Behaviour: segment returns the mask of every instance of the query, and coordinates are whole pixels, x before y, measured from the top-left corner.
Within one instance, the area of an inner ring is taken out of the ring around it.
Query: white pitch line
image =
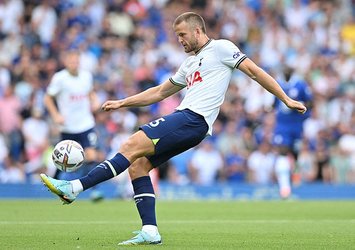
[[[160,221],[159,224],[276,224],[299,223],[348,223],[352,224],[355,223],[355,219],[348,220],[344,219],[337,219],[313,220],[315,219],[309,220],[304,219],[300,220],[285,220],[281,219],[279,220],[172,220]],[[0,225],[87,225],[94,224],[92,225],[121,224],[136,224],[140,221],[117,221],[0,221]]]

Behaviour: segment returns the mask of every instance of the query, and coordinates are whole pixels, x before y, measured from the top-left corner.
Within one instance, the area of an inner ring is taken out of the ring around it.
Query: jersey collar
[[[209,39],[200,49],[199,47],[199,50],[195,52],[195,56],[199,54],[213,39]]]

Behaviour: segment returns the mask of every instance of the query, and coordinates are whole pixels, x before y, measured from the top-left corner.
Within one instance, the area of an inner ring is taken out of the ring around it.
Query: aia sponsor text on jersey
[[[73,101],[78,101],[83,100],[89,97],[87,96],[89,95],[83,94],[81,95],[70,95],[70,100]]]
[[[197,83],[202,82],[203,80],[201,76],[199,71],[195,71],[195,72],[186,77],[187,87],[188,89]]]

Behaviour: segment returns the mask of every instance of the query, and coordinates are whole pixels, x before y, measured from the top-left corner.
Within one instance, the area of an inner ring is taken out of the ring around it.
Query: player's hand
[[[64,117],[62,115],[58,114],[54,116],[53,119],[54,122],[59,125],[63,125],[65,121]]]
[[[288,108],[293,109],[298,111],[299,113],[304,114],[307,110],[306,106],[301,102],[297,101],[290,99],[292,100],[290,100],[286,103],[284,104],[286,104]]]
[[[105,111],[110,111],[118,109],[122,106],[120,100],[108,100],[110,101],[106,101],[101,107],[102,110]]]

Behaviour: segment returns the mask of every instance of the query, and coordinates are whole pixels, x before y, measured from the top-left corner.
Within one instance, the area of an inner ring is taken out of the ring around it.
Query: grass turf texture
[[[355,249],[355,201],[265,201],[249,202],[225,201],[221,202],[201,201],[192,202],[180,201],[158,201],[157,205],[159,229],[163,239],[163,246],[128,246],[133,249],[144,248],[185,249]],[[0,249],[123,249],[128,247],[117,246],[117,242],[128,239],[132,236],[131,232],[141,227],[137,212],[133,201],[122,201],[112,200],[94,204],[89,201],[78,201],[68,206],[61,205],[59,201],[49,200],[0,200]]]

